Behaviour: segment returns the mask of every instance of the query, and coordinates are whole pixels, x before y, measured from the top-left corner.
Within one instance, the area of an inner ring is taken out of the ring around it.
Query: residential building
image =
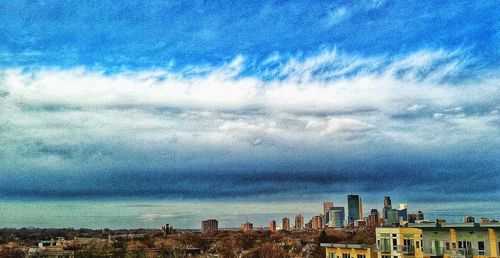
[[[321,215],[315,215],[317,216],[313,216],[312,221],[312,228],[315,229],[319,229],[323,228],[323,224],[322,217]]]
[[[368,227],[378,227],[380,225],[379,222],[379,213],[377,209],[372,209],[370,213],[366,219],[366,223]]]
[[[246,222],[242,224],[242,228],[243,232],[245,232],[252,231],[253,229],[253,223],[246,221],[248,222]]]
[[[473,223],[475,222],[475,218],[471,216],[466,216],[463,218],[463,222],[466,223]]]
[[[37,247],[30,247],[28,251],[27,257],[47,257],[70,258],[75,258],[74,251],[65,249],[69,241],[65,240],[65,239],[60,237],[56,241],[55,239],[39,241],[39,242]]]
[[[358,195],[348,195],[348,216],[349,222],[353,222],[353,221],[362,219],[362,201],[360,196]]]
[[[284,217],[282,220],[282,225],[281,229],[287,231],[291,230],[290,229],[290,219],[288,217]]]
[[[204,233],[210,233],[218,231],[218,221],[215,219],[210,219],[201,222],[201,232]]]
[[[303,230],[305,226],[304,219],[304,217],[300,214],[295,217],[294,231],[295,230]]]
[[[367,223],[366,225],[366,221],[362,220],[355,220],[353,224],[355,228],[356,227],[366,227]]]
[[[424,257],[451,257],[453,258],[500,257],[500,223],[486,223],[482,224],[469,222],[471,223],[444,223],[440,224],[434,223],[423,223],[409,224],[410,227],[422,230],[423,248]]]
[[[342,228],[344,227],[345,215],[345,211],[344,207],[331,207],[329,213],[329,219],[330,219],[328,223],[330,227],[337,228]]]
[[[484,224],[491,223],[491,222],[489,218],[481,217],[479,222],[480,224]]]
[[[276,222],[275,220],[271,220],[270,223],[269,228],[270,232],[274,233],[275,231],[276,233]]]
[[[325,248],[326,258],[376,258],[377,254],[375,246],[371,245],[361,244],[347,244],[325,243],[321,243],[320,246]]]
[[[422,239],[422,232],[420,229],[416,228],[388,227],[390,228],[376,228],[376,234],[377,252],[379,258],[393,258],[416,257],[423,257],[422,246],[421,247]]]

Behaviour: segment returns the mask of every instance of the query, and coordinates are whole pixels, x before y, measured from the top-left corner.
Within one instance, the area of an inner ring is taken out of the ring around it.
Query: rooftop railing
[[[407,254],[414,254],[415,252],[415,246],[411,245],[398,245],[397,247],[397,251],[398,253]]]
[[[445,250],[444,247],[433,247],[432,249],[431,247],[431,252],[430,252],[432,256],[441,256],[445,254]]]
[[[468,248],[469,249],[461,248],[455,248],[457,249],[452,249],[452,253],[451,257],[454,258],[468,258],[473,257],[473,254],[472,249]]]
[[[386,253],[390,253],[392,250],[390,245],[386,245],[380,244],[381,245],[377,245],[377,249],[379,252]]]

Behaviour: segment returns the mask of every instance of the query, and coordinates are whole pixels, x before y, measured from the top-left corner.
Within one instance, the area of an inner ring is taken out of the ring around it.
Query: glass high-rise
[[[329,213],[329,226],[335,228],[343,228],[344,226],[345,215],[345,211],[344,207],[331,207]]]
[[[353,221],[362,219],[362,201],[360,196],[358,195],[348,195],[348,217],[349,221]]]

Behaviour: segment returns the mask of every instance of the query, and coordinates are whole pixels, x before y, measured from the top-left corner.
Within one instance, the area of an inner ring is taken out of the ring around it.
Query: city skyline
[[[498,4],[494,0],[480,1],[426,2],[377,0],[308,2],[304,0],[282,2],[254,1],[247,3],[220,1],[84,2],[79,1],[45,2],[6,1],[0,4],[0,189],[0,226],[78,226],[99,227],[108,222],[114,226],[149,226],[171,218],[173,224],[200,226],[200,221],[221,216],[237,226],[256,214],[258,224],[269,225],[266,216],[280,224],[282,216],[289,216],[292,225],[296,214],[304,215],[306,224],[311,216],[321,213],[321,203],[327,200],[345,208],[346,218],[358,211],[343,201],[346,194],[362,195],[365,216],[373,208],[379,209],[384,196],[391,196],[393,209],[403,202],[440,217],[463,217],[454,207],[464,210],[482,210],[486,217],[499,217],[500,206],[500,21],[495,11]],[[79,218],[79,210],[85,210],[85,217]],[[210,218],[199,218],[205,212]]]

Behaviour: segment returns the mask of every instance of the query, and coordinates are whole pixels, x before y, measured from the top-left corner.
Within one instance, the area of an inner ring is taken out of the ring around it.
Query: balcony
[[[389,245],[377,245],[377,250],[382,253],[391,253],[392,251],[391,246]]]
[[[445,251],[444,247],[433,247],[430,252],[430,256],[443,256],[445,253]]]
[[[415,252],[415,246],[411,245],[398,245],[397,247],[397,251],[398,253],[407,254],[414,254]]]
[[[473,257],[472,249],[468,249],[458,248],[459,249],[454,249],[453,248],[451,257],[454,258],[469,258]]]

